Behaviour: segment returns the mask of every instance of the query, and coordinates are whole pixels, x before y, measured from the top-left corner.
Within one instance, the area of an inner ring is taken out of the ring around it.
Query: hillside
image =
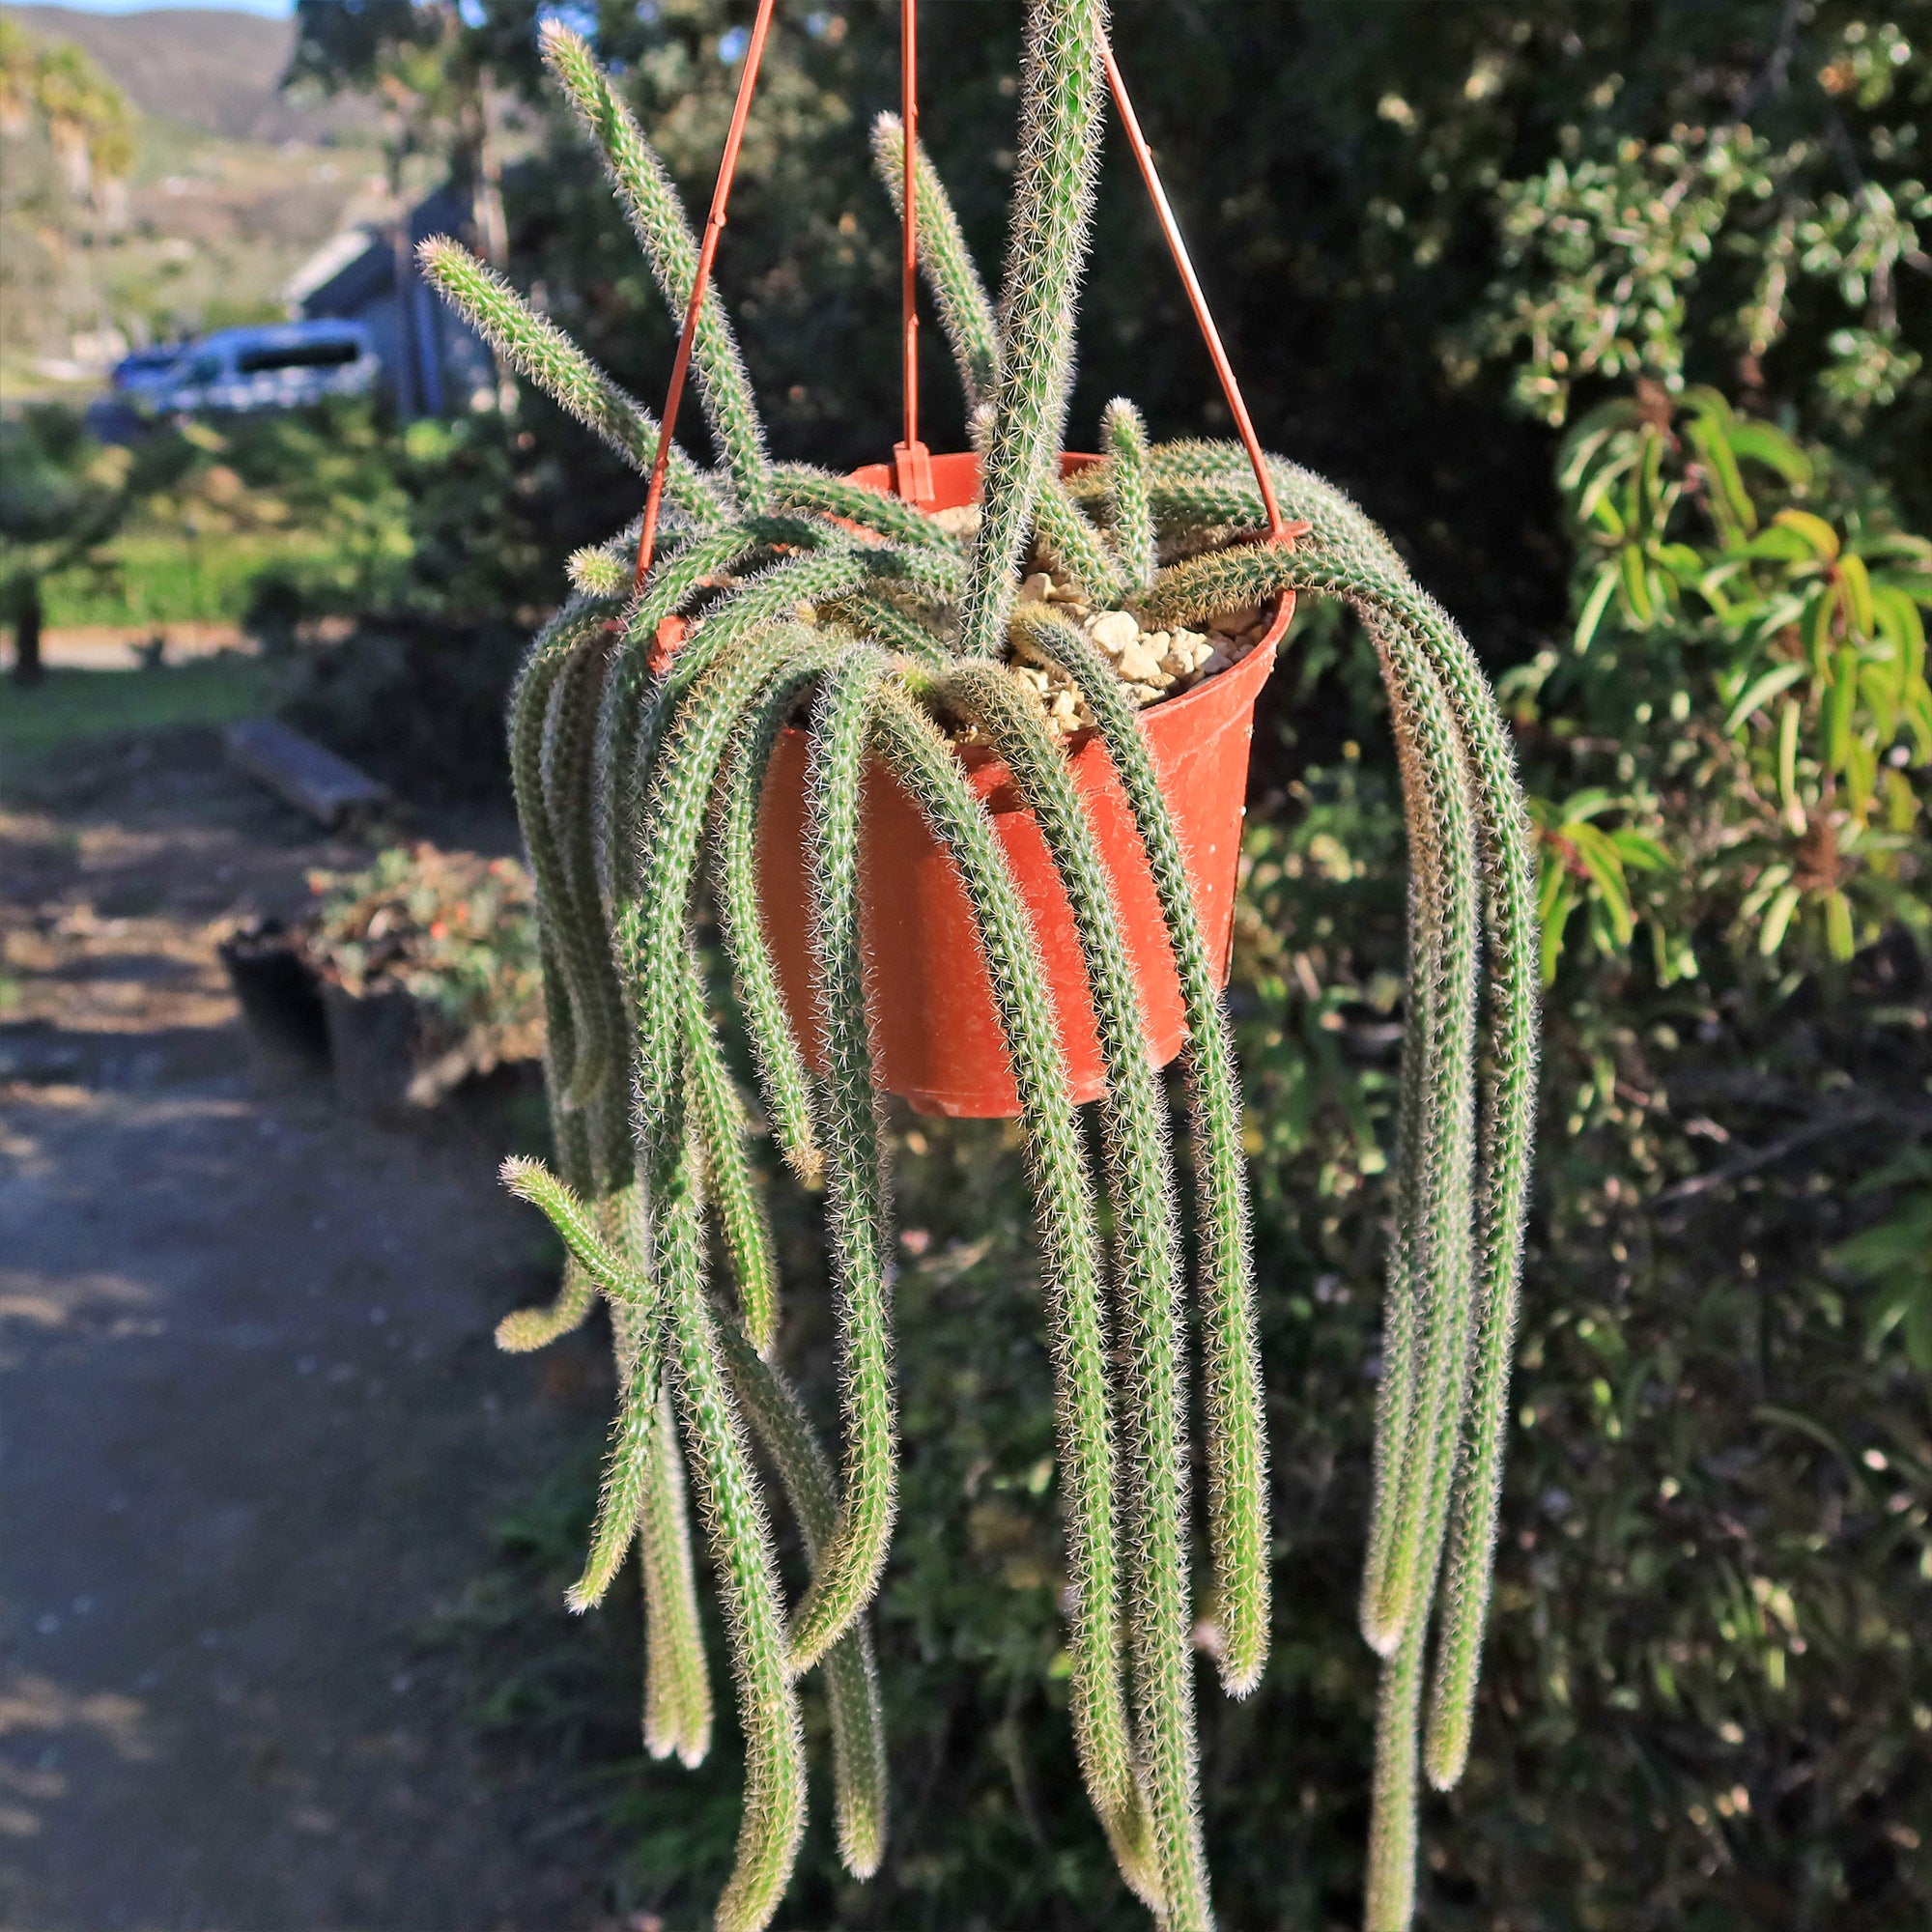
[[[280,316],[287,277],[341,227],[380,216],[388,205],[373,114],[358,100],[299,107],[276,92],[293,39],[293,23],[207,8],[108,16],[47,6],[3,7],[0,14],[43,43],[68,40],[128,94],[136,113],[134,163],[114,216],[99,220],[48,180],[46,142],[10,143],[0,188],[0,391],[11,403],[118,353],[108,327],[132,344],[187,337],[223,325]]]
[[[322,141],[367,132],[374,117],[362,102],[347,100],[303,105],[283,97],[277,89],[294,41],[294,22],[213,9],[163,9],[112,16],[44,5],[0,6],[0,11],[41,39],[71,41],[85,50],[144,112],[236,140],[270,143]]]

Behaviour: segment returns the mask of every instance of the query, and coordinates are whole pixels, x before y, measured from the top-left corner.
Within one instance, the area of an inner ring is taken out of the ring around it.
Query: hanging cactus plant
[[[1264,540],[1263,497],[1237,444],[1151,443],[1131,404],[1109,406],[1097,460],[1064,476],[1060,463],[1103,90],[1101,0],[1033,0],[1004,300],[995,314],[927,159],[917,156],[921,259],[973,411],[983,480],[976,515],[948,517],[766,452],[743,362],[713,292],[694,342],[715,469],[671,452],[653,567],[632,584],[638,526],[572,560],[576,595],[530,648],[510,705],[511,771],[540,902],[555,1171],[515,1160],[504,1179],[553,1221],[569,1255],[556,1301],[504,1321],[501,1346],[533,1350],[610,1303],[620,1400],[576,1608],[598,1603],[637,1547],[647,1615],[646,1748],[696,1764],[713,1727],[686,1496],[689,1466],[721,1596],[747,1759],[744,1822],[716,1923],[734,1932],[767,1925],[784,1894],[807,1816],[798,1679],[818,1668],[828,1691],[839,1851],[856,1876],[876,1870],[887,1835],[879,1690],[866,1615],[888,1557],[896,1499],[890,1183],[868,1010],[860,810],[870,772],[913,799],[964,883],[1018,1100],[1043,1263],[1068,1559],[1072,1723],[1086,1787],[1124,1878],[1170,1932],[1213,1924],[1197,1791],[1193,1649],[1204,1626],[1229,1695],[1261,1680],[1270,1626],[1266,1450],[1236,1071],[1188,860],[1144,732],[1142,706],[1161,696],[1103,642],[1120,629],[1234,641],[1225,618],[1300,592],[1337,596],[1358,612],[1380,661],[1400,759],[1411,862],[1409,982],[1363,1634],[1384,1660],[1366,1910],[1371,1932],[1396,1932],[1411,1919],[1420,1778],[1448,1787],[1463,1772],[1489,1590],[1531,1136],[1539,952],[1525,816],[1505,730],[1473,652],[1377,529],[1336,490],[1290,463],[1268,464],[1288,540]],[[769,1123],[795,1177],[824,1190],[837,1299],[840,1435],[835,1467],[775,1358],[781,1308],[773,1240],[694,935],[706,867]],[[1210,1591],[1201,1611],[1191,1600],[1183,1248],[1166,1105],[1114,886],[1068,757],[1069,726],[1104,746],[1156,895],[1182,1003],[1195,1213]],[[662,426],[483,266],[441,239],[423,246],[424,271],[516,367],[643,471],[654,464]],[[962,742],[989,745],[1038,828],[1071,914],[1105,1075],[1093,1173],[1034,919],[961,756]],[[544,57],[596,142],[668,304],[683,313],[701,259],[665,168],[579,38],[550,21]],[[799,1023],[775,958],[758,883],[761,807],[780,744],[801,718],[809,739],[807,867],[817,1027]],[[754,1441],[776,1473],[813,1567],[804,1598],[785,1605]],[[888,117],[876,142],[888,190],[904,198],[902,135]],[[734,1285],[728,1299],[709,1280],[714,1233]],[[1182,647],[1184,676],[1219,669]]]

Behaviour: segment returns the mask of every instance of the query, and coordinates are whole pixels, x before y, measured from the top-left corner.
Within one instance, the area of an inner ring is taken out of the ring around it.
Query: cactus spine
[[[701,1759],[712,1726],[688,1513],[695,1499],[723,1602],[747,1777],[737,1860],[716,1923],[755,1932],[779,1911],[805,1825],[805,1760],[796,1678],[825,1672],[840,1858],[861,1878],[885,1855],[886,1789],[879,1686],[865,1614],[887,1557],[897,1492],[889,1181],[868,1030],[859,865],[864,785],[895,781],[917,802],[966,885],[1017,1091],[1044,1278],[1068,1556],[1072,1719],[1083,1779],[1123,1877],[1170,1932],[1210,1932],[1213,1916],[1197,1793],[1192,1634],[1207,1627],[1226,1691],[1244,1696],[1264,1674],[1270,1618],[1266,1436],[1236,1067],[1187,865],[1132,700],[1089,633],[1015,592],[1029,542],[1088,592],[1172,627],[1293,591],[1342,597],[1364,620],[1390,697],[1411,856],[1409,986],[1363,1632],[1383,1658],[1366,1909],[1370,1932],[1403,1932],[1414,1912],[1419,1785],[1452,1785],[1465,1762],[1493,1544],[1533,1120],[1538,950],[1525,817],[1501,720],[1468,644],[1359,511],[1316,476],[1276,461],[1272,480],[1300,539],[1260,544],[1260,497],[1234,444],[1154,443],[1125,400],[1103,414],[1100,461],[1062,479],[1059,462],[1098,127],[1102,0],[1031,0],[1007,291],[996,317],[929,158],[919,154],[923,260],[974,416],[984,479],[979,531],[966,540],[915,506],[765,453],[744,364],[714,294],[694,352],[717,465],[674,453],[665,536],[648,582],[631,597],[627,531],[572,558],[577,596],[533,643],[510,701],[511,774],[538,892],[556,1171],[511,1162],[505,1182],[553,1220],[568,1254],[557,1299],[501,1323],[504,1348],[535,1349],[609,1303],[621,1396],[577,1607],[598,1601],[637,1542],[646,1603],[645,1745],[654,1754]],[[1183,1266],[1170,1131],[1108,870],[1035,690],[1010,674],[1013,646],[1065,675],[1092,717],[1146,852],[1183,996],[1211,1594],[1191,1604]],[[779,1365],[784,1307],[747,1113],[724,1054],[695,943],[707,869],[766,1117],[798,1180],[826,1189],[837,1301],[840,1433],[835,1467]],[[990,741],[1037,824],[1071,908],[1102,1048],[1104,1180],[1118,1233],[1110,1264],[1039,946],[1002,847],[942,728],[964,721]],[[499,278],[441,239],[424,245],[424,270],[517,366],[642,469],[660,427]],[[550,22],[543,53],[598,147],[668,303],[688,299],[697,253],[668,176],[581,38]],[[807,734],[811,947],[824,1018],[809,1053],[781,990],[758,897],[757,832],[768,774],[795,724]],[[798,1604],[783,1604],[754,1439],[802,1528],[812,1578]],[[889,194],[903,197],[898,124],[883,117],[873,138]],[[736,1292],[726,1303],[709,1283],[713,1230]],[[683,628],[668,671],[652,668],[666,621]]]

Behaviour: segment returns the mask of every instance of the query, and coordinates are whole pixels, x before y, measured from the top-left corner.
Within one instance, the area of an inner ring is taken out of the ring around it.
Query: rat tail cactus
[[[745,368],[715,291],[704,301],[693,353],[715,465],[671,450],[653,568],[632,584],[638,524],[571,559],[575,595],[532,645],[510,700],[511,775],[541,906],[554,1167],[512,1161],[504,1179],[554,1224],[568,1255],[557,1299],[502,1322],[504,1348],[538,1348],[609,1303],[620,1395],[576,1608],[601,1602],[636,1548],[646,1607],[645,1747],[696,1764],[713,1732],[688,1505],[695,1498],[722,1605],[747,1777],[736,1862],[715,1915],[726,1932],[772,1922],[805,1831],[808,1770],[797,1682],[815,1669],[827,1686],[838,1850],[855,1876],[877,1869],[888,1833],[880,1688],[866,1616],[889,1555],[897,1499],[891,1185],[861,912],[862,791],[876,772],[912,799],[965,888],[1020,1109],[1056,1389],[1073,1727],[1083,1779],[1123,1878],[1169,1932],[1208,1932],[1214,1921],[1198,1791],[1195,1651],[1204,1630],[1226,1694],[1246,1696],[1264,1676],[1270,1621],[1266,1435],[1236,1065],[1193,874],[1139,715],[1255,648],[1264,611],[1288,593],[1337,596],[1357,611],[1381,667],[1398,753],[1410,852],[1408,996],[1362,1633],[1383,1661],[1366,1909],[1370,1932],[1399,1932],[1412,1918],[1420,1784],[1452,1785],[1465,1763],[1494,1538],[1532,1133],[1539,955],[1527,824],[1504,725],[1469,645],[1358,509],[1315,475],[1271,462],[1286,535],[1269,540],[1258,482],[1236,443],[1153,442],[1130,402],[1108,406],[1096,462],[1061,473],[1074,329],[1103,101],[1101,0],[1032,0],[1012,216],[1001,303],[991,304],[929,157],[916,152],[922,265],[957,362],[983,470],[978,504],[943,515],[768,454]],[[743,1105],[718,1030],[731,1014],[751,1044],[764,1120],[798,1182],[824,1190],[836,1302],[838,1434],[828,1449],[778,1363],[784,1300]],[[1104,746],[1152,882],[1184,1010],[1188,1178],[1198,1248],[1189,1279],[1174,1141],[1114,883],[1066,753],[1075,731]],[[423,244],[423,270],[516,367],[642,471],[668,432],[488,269],[444,239]],[[989,745],[1037,826],[1070,911],[1104,1070],[1095,1175],[1033,914],[956,749]],[[668,305],[689,302],[700,255],[663,163],[577,34],[550,20],[544,57],[597,146]],[[758,883],[760,819],[781,745],[804,730],[810,952],[820,1024],[803,1035],[786,996]],[[1189,1306],[1201,1339],[1208,1595],[1192,1601]],[[696,948],[706,878],[736,996],[714,1008]],[[803,1598],[784,1601],[772,1524],[781,1495],[812,1566]],[[874,136],[887,191],[903,201],[904,138],[889,116]]]

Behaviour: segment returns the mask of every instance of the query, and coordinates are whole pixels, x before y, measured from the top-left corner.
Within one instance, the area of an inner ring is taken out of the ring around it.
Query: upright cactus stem
[[[922,142],[915,151],[920,263],[932,293],[957,368],[969,413],[990,400],[998,373],[999,332],[992,306],[950,200]],[[881,113],[873,126],[872,144],[875,162],[892,201],[895,214],[902,218],[904,203],[904,127],[896,115]]]
[[[648,473],[656,456],[660,428],[652,415],[606,376],[555,326],[534,312],[500,277],[447,237],[429,237],[417,252],[425,277],[509,361],[570,414],[597,434],[640,473]],[[668,503],[699,526],[713,526],[724,519],[724,500],[715,480],[706,478],[681,450],[672,461],[666,488]]]
[[[1015,598],[1023,548],[1040,497],[1054,474],[1072,374],[1072,314],[1087,241],[1100,124],[1100,45],[1106,16],[1102,0],[1037,0],[1029,10],[1023,69],[1021,138],[1001,314],[1001,353],[983,458],[982,514],[960,620],[960,644],[965,656],[998,656]]]
[[[1149,450],[1145,425],[1138,411],[1126,399],[1115,399],[1103,413],[1101,428],[1102,445],[1107,458],[1107,500],[1114,546],[1129,596],[1151,589],[1156,574],[1156,529],[1150,494]]]
[[[650,576],[632,593],[636,522],[571,559],[573,597],[529,649],[510,704],[509,764],[539,902],[554,1165],[510,1162],[504,1181],[550,1218],[568,1257],[555,1301],[504,1319],[502,1347],[537,1349],[609,1303],[620,1398],[575,1608],[598,1602],[637,1549],[645,1604],[644,1744],[653,1755],[698,1762],[714,1723],[692,1539],[695,1502],[722,1606],[747,1776],[736,1861],[714,1919],[723,1932],[758,1932],[779,1915],[804,1831],[806,1764],[797,1678],[824,1672],[839,1858],[861,1879],[888,1857],[881,1690],[866,1614],[887,1562],[898,1497],[889,1143],[874,1066],[862,886],[868,788],[894,782],[916,804],[963,883],[1018,1099],[1042,1276],[1066,1541],[1069,1705],[1081,1777],[1121,1873],[1166,1932],[1212,1932],[1194,1718],[1196,1644],[1213,1651],[1224,1691],[1245,1697],[1264,1680],[1271,1628],[1268,1450],[1238,1080],[1193,874],[1132,690],[1061,596],[1130,610],[1146,631],[1182,629],[1292,593],[1340,597],[1361,617],[1387,689],[1409,843],[1409,972],[1362,1631],[1382,1658],[1369,1854],[1368,1932],[1406,1932],[1416,1909],[1419,1790],[1454,1784],[1465,1763],[1490,1590],[1533,1125],[1539,953],[1529,838],[1505,728],[1469,645],[1357,508],[1307,470],[1267,459],[1290,541],[1270,544],[1249,458],[1235,443],[1155,442],[1124,398],[1102,413],[1097,462],[1061,473],[1074,322],[1099,127],[1103,0],[1029,0],[1010,243],[997,315],[929,157],[918,153],[921,261],[957,362],[984,478],[977,531],[810,466],[770,461],[730,326],[711,290],[693,350],[716,463],[671,453],[668,515]],[[734,1081],[699,949],[715,907],[762,1106],[786,1167],[825,1194],[838,1373],[838,1433],[828,1457],[781,1367],[786,1312],[753,1120]],[[1111,869],[1038,688],[1068,684],[1112,769],[1151,877],[1182,1002],[1194,1264],[1189,1282],[1170,1125]],[[998,835],[947,734],[965,726],[993,747],[1065,894],[1102,1054],[1098,1182],[1073,1100],[1045,952]],[[424,272],[510,359],[641,470],[656,455],[661,427],[495,274],[441,239],[424,245]],[[581,37],[551,22],[544,56],[598,148],[668,307],[683,311],[698,254],[663,165]],[[806,733],[812,1032],[791,1007],[761,892],[768,784],[789,732]],[[1192,1602],[1189,1292],[1199,1339],[1206,1596]],[[803,1534],[811,1580],[787,1607],[754,1441]],[[903,141],[888,116],[873,136],[888,192],[903,202]],[[1022,571],[1045,568],[1056,595],[1017,602]],[[733,1292],[713,1283],[714,1238]]]
[[[683,312],[696,275],[698,248],[670,177],[582,38],[558,19],[545,20],[539,35],[545,63],[566,91],[579,117],[603,153],[609,172],[664,298],[675,315]],[[714,289],[700,311],[694,347],[694,361],[705,412],[739,508],[750,512],[763,507],[770,490],[770,469],[749,376]]]

